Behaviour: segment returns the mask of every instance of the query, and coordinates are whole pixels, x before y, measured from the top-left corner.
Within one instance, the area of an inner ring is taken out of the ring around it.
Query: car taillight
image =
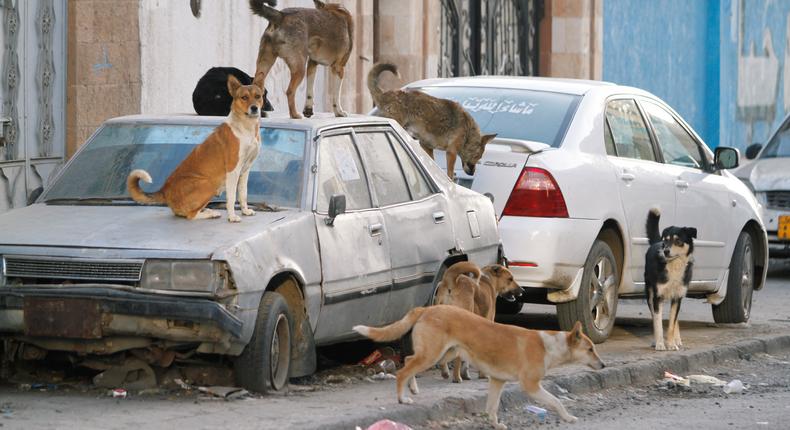
[[[550,173],[543,169],[532,167],[525,167],[522,172],[503,210],[503,216],[553,217],[568,217],[567,208],[560,188]]]

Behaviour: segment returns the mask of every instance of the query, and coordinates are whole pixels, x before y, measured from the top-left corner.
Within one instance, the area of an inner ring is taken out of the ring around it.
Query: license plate
[[[98,303],[92,300],[63,298],[33,298],[29,297],[24,300],[24,312],[25,334],[31,336],[62,338],[91,339],[98,339],[102,337],[101,312]]]
[[[790,240],[790,215],[780,215],[779,217],[778,239]]]

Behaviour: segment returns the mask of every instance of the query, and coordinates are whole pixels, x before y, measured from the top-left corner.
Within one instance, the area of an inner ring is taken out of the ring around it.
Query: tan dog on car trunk
[[[176,215],[190,219],[204,219],[221,217],[220,212],[205,208],[213,197],[226,190],[228,222],[240,222],[241,218],[235,213],[235,205],[237,190],[243,216],[251,216],[255,213],[247,205],[247,184],[249,171],[259,152],[260,146],[259,120],[263,101],[262,80],[255,80],[252,85],[243,86],[232,74],[228,79],[228,89],[233,98],[230,113],[226,121],[215,129],[200,145],[196,146],[170,175],[160,190],[152,193],[145,192],[140,188],[139,179],[147,183],[153,182],[151,177],[145,170],[135,170],[130,173],[127,180],[127,188],[132,199],[143,204],[166,203]]]
[[[331,67],[329,82],[333,110],[336,116],[341,117],[348,116],[340,104],[339,96],[344,76],[344,70],[353,47],[354,25],[352,16],[345,8],[337,4],[327,4],[321,1],[314,0],[315,8],[289,8],[279,11],[265,4],[276,5],[276,0],[249,0],[252,12],[267,19],[269,24],[261,39],[257,61],[255,78],[265,79],[278,57],[282,58],[290,69],[291,77],[286,93],[291,118],[303,118],[296,110],[295,99],[295,91],[302,81],[307,75],[306,101],[303,113],[308,117],[312,116],[314,103],[314,85],[316,69],[319,64]]]
[[[489,375],[489,392],[485,411],[497,428],[506,428],[498,422],[497,415],[501,392],[506,381],[517,381],[530,397],[556,411],[564,421],[574,422],[578,419],[568,413],[559,400],[542,387],[540,382],[550,368],[572,363],[586,365],[594,369],[601,369],[606,367],[596,352],[594,344],[582,331],[578,321],[571,332],[531,330],[511,325],[499,324],[454,306],[438,305],[415,308],[399,321],[381,328],[354,326],[355,331],[377,342],[384,342],[396,340],[411,330],[414,354],[406,358],[405,365],[396,375],[397,395],[399,403],[413,403],[411,399],[403,394],[404,386],[407,382],[413,394],[419,393],[414,376],[436,364],[450,348],[457,348],[465,359]]]
[[[455,101],[437,98],[418,91],[409,91],[395,90],[384,92],[379,87],[379,75],[387,70],[399,77],[397,68],[394,64],[380,63],[373,66],[367,77],[367,84],[373,100],[381,115],[395,120],[419,141],[424,150],[433,158],[433,149],[446,151],[447,173],[450,179],[454,179],[454,169],[456,158],[460,155],[464,171],[473,176],[477,164],[484,152],[486,146],[497,134],[481,135],[479,127],[471,115],[464,110],[460,104]]]
[[[450,266],[446,271],[437,289],[434,304],[443,304],[456,306],[469,311],[493,321],[496,313],[496,298],[500,296],[510,301],[521,295],[522,289],[515,283],[512,273],[505,267],[497,264],[485,266],[481,271],[474,262],[463,261]],[[453,382],[459,383],[463,379],[471,380],[466,363],[453,351],[448,353],[441,362],[442,376],[446,379],[450,377],[447,362],[455,355],[453,378]],[[479,378],[486,378],[485,373],[479,369]]]

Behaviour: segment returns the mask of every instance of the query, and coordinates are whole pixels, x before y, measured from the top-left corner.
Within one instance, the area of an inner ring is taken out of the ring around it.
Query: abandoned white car
[[[382,325],[399,319],[413,307],[427,304],[445,267],[462,258],[489,265],[502,257],[491,200],[453,183],[394,121],[373,117],[317,117],[307,120],[261,119],[262,150],[249,175],[249,201],[258,213],[235,225],[221,219],[188,221],[174,216],[167,206],[139,206],[128,197],[125,182],[131,169],[145,168],[155,180],[145,191],[158,189],[176,165],[224,119],[217,117],[177,116],[130,116],[107,121],[64,167],[34,204],[0,215],[0,336],[17,354],[4,354],[5,358],[39,356],[53,350],[97,354],[168,352],[218,354],[233,357],[238,384],[259,392],[281,389],[290,377],[312,374],[316,366],[315,346],[357,338],[352,325]],[[220,195],[209,207],[224,210],[224,198]]]
[[[561,329],[570,330],[576,321],[581,321],[587,334],[597,343],[606,340],[615,322],[618,297],[644,296],[644,263],[648,242],[644,225],[651,207],[661,209],[661,228],[671,225],[696,227],[693,277],[687,296],[709,301],[716,322],[735,323],[749,320],[753,291],[764,287],[768,260],[766,230],[760,217],[756,200],[743,183],[726,170],[738,165],[738,152],[732,148],[717,148],[715,155],[677,113],[656,96],[639,89],[598,81],[513,77],[478,77],[423,80],[406,86],[434,96],[458,101],[477,121],[483,133],[499,134],[488,146],[472,178],[457,167],[455,173],[460,182],[493,198],[505,254],[517,283],[524,288],[523,301],[556,305]],[[437,164],[444,164],[437,151]]]

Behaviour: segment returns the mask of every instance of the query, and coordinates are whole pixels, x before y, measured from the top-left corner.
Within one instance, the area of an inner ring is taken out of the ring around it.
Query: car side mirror
[[[335,194],[330,197],[328,212],[328,216],[325,220],[326,225],[333,226],[336,217],[346,212],[346,200],[345,195],[339,194]]]
[[[762,148],[762,144],[758,143],[752,143],[754,144],[748,146],[746,149],[745,153],[745,157],[750,160],[752,160],[756,158],[759,154],[759,153]]]
[[[735,168],[739,166],[739,152],[737,149],[729,147],[717,147],[715,150],[714,162],[716,170],[731,169]]]

